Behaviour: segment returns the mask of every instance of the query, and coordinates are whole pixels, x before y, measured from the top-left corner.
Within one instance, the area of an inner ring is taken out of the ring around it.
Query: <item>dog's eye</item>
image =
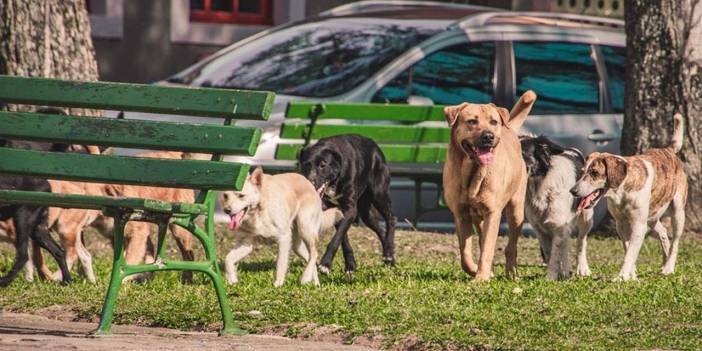
[[[592,177],[596,177],[600,174],[595,170],[590,170],[589,173],[590,176]]]
[[[496,120],[492,120],[491,119],[490,124],[494,126],[498,125],[498,122]]]
[[[471,119],[467,121],[467,124],[473,126],[478,124],[478,121],[475,119]]]
[[[239,199],[242,199],[244,196],[244,194],[242,193],[238,193],[236,194]]]
[[[223,193],[223,198],[226,202],[229,198],[229,197],[227,193]]]

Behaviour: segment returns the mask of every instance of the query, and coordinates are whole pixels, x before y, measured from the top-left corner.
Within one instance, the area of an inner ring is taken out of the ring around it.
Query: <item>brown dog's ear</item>
[[[263,178],[263,174],[264,176],[263,170],[261,166],[257,166],[250,176],[250,182],[255,186],[260,188],[262,184]]]
[[[465,102],[458,105],[449,106],[445,106],[443,111],[446,119],[449,125],[449,126],[453,126],[455,123],[460,112],[469,104]]]
[[[507,126],[510,120],[510,115],[509,111],[505,108],[501,107],[495,107],[499,114],[502,122],[502,125]]]
[[[604,157],[604,161],[606,168],[606,175],[607,183],[608,187],[617,189],[623,182],[627,175],[627,161],[619,157],[611,156]]]

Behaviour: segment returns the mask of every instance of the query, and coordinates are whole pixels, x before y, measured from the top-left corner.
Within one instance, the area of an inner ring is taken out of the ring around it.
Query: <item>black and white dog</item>
[[[539,240],[544,260],[548,265],[547,278],[553,280],[569,278],[570,274],[570,263],[568,255],[568,245],[571,234],[577,229],[578,236],[577,247],[577,276],[587,276],[591,275],[586,256],[586,238],[593,224],[593,209],[578,209],[578,200],[569,191],[580,177],[585,160],[581,152],[574,148],[564,148],[545,137],[520,136],[522,153],[529,175],[525,205],[526,218],[535,230]]]
[[[49,251],[57,262],[61,271],[64,283],[71,283],[71,278],[65,262],[65,251],[55,241],[50,234],[48,226],[48,208],[40,206],[12,205],[0,203],[0,220],[13,219],[16,231],[16,255],[14,263],[8,274],[0,278],[0,287],[8,286],[29,260],[28,249],[30,239],[43,248]],[[0,189],[7,190],[24,190],[29,191],[52,192],[48,180],[34,177],[7,175],[0,175]],[[64,152],[68,149],[69,145],[32,142],[0,140],[0,147],[4,147],[50,151]]]
[[[321,272],[326,273],[331,271],[333,258],[340,244],[344,255],[346,272],[355,272],[356,264],[347,233],[350,226],[360,218],[369,228],[375,232],[381,241],[384,263],[395,265],[394,248],[394,230],[396,219],[391,210],[391,201],[389,193],[390,173],[382,151],[374,141],[359,135],[348,134],[319,139],[317,143],[304,149],[300,155],[300,165],[302,173],[315,187],[322,198],[326,207],[338,207],[345,216],[337,225],[337,229],[322,258],[319,267]],[[385,230],[380,227],[380,216],[385,222]]]

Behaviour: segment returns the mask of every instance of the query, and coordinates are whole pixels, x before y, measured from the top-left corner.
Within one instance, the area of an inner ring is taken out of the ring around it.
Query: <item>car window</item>
[[[422,96],[430,99],[436,104],[456,104],[467,101],[477,103],[486,103],[492,101],[493,91],[492,79],[494,67],[494,42],[480,42],[478,43],[464,43],[448,47],[435,52],[416,63],[410,68],[403,72],[378,91],[372,99],[373,102],[392,103],[406,103],[409,95]]]
[[[624,93],[625,65],[626,51],[624,47],[602,46],[600,48],[604,58],[608,79],[608,88],[610,93],[612,106],[615,113],[624,113]]]
[[[595,113],[599,112],[599,79],[595,64],[591,54],[591,46],[586,44],[551,42],[513,42],[515,64],[516,92],[518,97],[530,89],[535,91],[538,97],[531,114],[546,114],[569,113],[574,114]]]
[[[210,60],[197,69],[189,69],[169,79],[169,81],[199,86],[264,90],[270,90],[280,94],[310,97],[329,97],[345,93],[363,82],[385,65],[410,48],[434,34],[444,29],[445,24],[440,21],[398,20],[363,18],[341,18],[337,19],[325,19],[284,28]]]

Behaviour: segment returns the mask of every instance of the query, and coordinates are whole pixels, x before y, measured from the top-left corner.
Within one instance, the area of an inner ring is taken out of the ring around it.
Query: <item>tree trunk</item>
[[[88,81],[98,80],[98,73],[88,16],[84,0],[0,0],[0,74],[20,76],[53,78]],[[98,115],[98,111],[71,108],[68,112],[74,115]],[[7,110],[31,110],[30,106],[8,105]]]
[[[679,155],[684,162],[689,184],[689,193],[686,214],[686,227],[698,233],[702,231],[702,0],[632,0],[626,2],[627,65],[624,127],[622,138],[622,152],[626,155],[637,154],[654,147],[665,147],[670,145],[673,126],[673,115],[679,111],[684,117],[685,131],[683,148]]]

